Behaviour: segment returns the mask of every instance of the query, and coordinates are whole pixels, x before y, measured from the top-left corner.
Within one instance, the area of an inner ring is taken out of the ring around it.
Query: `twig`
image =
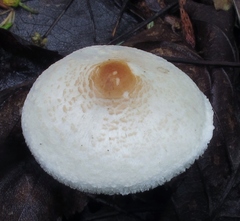
[[[116,33],[116,31],[118,27],[122,17],[124,11],[129,0],[124,0],[123,5],[122,4],[121,9],[117,19],[117,21],[114,28],[112,32],[112,37],[114,37]]]
[[[50,27],[45,33],[42,37],[42,38],[46,38],[55,26],[57,23],[68,9],[74,0],[69,0],[69,1],[65,8],[64,9],[55,20]]]
[[[214,61],[198,60],[194,60],[175,57],[173,57],[161,56],[165,59],[170,62],[177,63],[189,64],[199,65],[204,66],[202,65],[211,66],[225,67],[240,68],[240,62],[236,62],[220,61]]]
[[[157,18],[163,15],[179,3],[177,2],[175,2],[169,5],[165,8],[159,11],[154,15],[146,20],[137,25],[135,28],[128,32],[124,34],[123,34],[109,42],[108,44],[119,44],[125,40],[130,36],[139,30],[144,27],[151,22]]]
[[[90,2],[90,0],[87,0],[87,5],[91,20],[93,29],[93,40],[95,44],[97,42],[96,38],[97,39],[96,29],[96,25],[95,24],[93,12]]]

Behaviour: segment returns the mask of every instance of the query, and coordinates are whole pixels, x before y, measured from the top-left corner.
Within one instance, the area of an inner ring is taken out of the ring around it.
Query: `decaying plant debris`
[[[239,27],[233,5],[228,11],[214,9],[213,1],[186,1],[183,8],[190,18],[194,32],[195,46],[191,45],[183,33],[178,3],[173,0],[109,1],[74,1],[70,3],[51,1],[37,1],[33,0],[27,4],[40,12],[34,16],[23,10],[17,8],[15,22],[10,31],[0,30],[0,133],[0,220],[67,220],[71,221],[80,220],[157,220],[161,221],[176,220],[240,220],[240,202],[239,197],[240,185],[239,170],[240,166],[239,93],[239,69],[230,64],[239,65],[238,41],[239,35]],[[88,45],[99,44],[108,44],[109,42],[118,43],[142,49],[161,56],[179,58],[174,63],[191,77],[210,100],[213,106],[215,114],[214,121],[215,127],[214,136],[209,147],[202,157],[184,173],[164,185],[147,192],[125,196],[111,196],[85,194],[61,185],[46,174],[35,161],[25,145],[20,126],[20,113],[23,102],[33,82],[39,74],[51,64],[70,52]],[[36,31],[49,40],[44,48],[40,48],[31,43],[31,38]],[[221,62],[232,62],[226,67],[221,67]],[[216,65],[203,65],[204,61],[212,62]],[[143,22],[152,20],[151,27]],[[191,64],[191,60],[198,61],[202,64]],[[169,5],[173,5],[162,13],[158,11],[166,9]],[[114,37],[111,36],[115,27],[117,27]]]

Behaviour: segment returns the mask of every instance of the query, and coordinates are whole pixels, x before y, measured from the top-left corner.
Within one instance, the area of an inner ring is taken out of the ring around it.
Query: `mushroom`
[[[144,191],[162,184],[185,170],[205,151],[213,133],[213,112],[210,102],[191,79],[183,72],[172,64],[159,57],[144,51],[124,46],[104,46],[87,47],[74,52],[51,66],[40,75],[29,92],[22,111],[22,130],[28,147],[43,169],[59,181],[71,187],[85,192],[111,194],[126,194]]]

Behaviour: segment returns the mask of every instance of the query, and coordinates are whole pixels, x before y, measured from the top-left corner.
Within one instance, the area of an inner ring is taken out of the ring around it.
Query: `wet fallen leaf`
[[[12,220],[27,221],[40,220],[44,221],[49,220],[56,220],[64,215],[67,217],[78,211],[80,213],[87,203],[87,197],[82,193],[74,191],[67,187],[60,184],[51,177],[42,171],[38,164],[31,158],[20,163],[15,167],[1,179],[0,188],[1,195],[0,204],[1,205],[0,216],[0,220]]]
[[[63,0],[59,1],[50,0],[50,1],[41,0],[39,1],[29,1],[28,5],[35,9],[40,13],[37,15],[32,14],[19,8],[16,14],[15,22],[10,31],[26,40],[30,41],[33,36],[37,32],[43,37],[47,38],[46,48],[57,51],[61,54],[65,55],[75,50],[89,45],[98,44],[105,44],[112,39],[111,33],[117,21],[119,9],[114,3],[114,1],[108,1],[100,0],[90,1],[86,0],[80,1],[67,1]],[[124,31],[131,29],[136,23],[136,19],[126,13],[124,13],[115,36],[117,36]]]
[[[83,194],[60,184],[44,172],[34,160],[24,142],[19,121],[21,109],[24,99],[34,79],[49,65],[61,57],[58,53],[33,46],[28,42],[23,42],[18,37],[7,32],[0,32],[0,36],[4,36],[4,43],[0,40],[0,66],[3,71],[0,75],[0,141],[0,220],[60,220],[77,221],[94,220],[98,221],[121,220],[137,221],[144,220],[150,221],[209,220],[240,220],[240,202],[239,198],[240,176],[240,143],[239,112],[237,100],[236,87],[239,80],[239,74],[236,69],[211,66],[199,66],[188,64],[174,63],[188,74],[208,97],[212,104],[215,112],[214,121],[215,127],[214,136],[207,150],[201,158],[185,172],[172,180],[168,183],[153,190],[127,196],[111,196]],[[177,57],[192,60],[237,61],[238,53],[233,32],[234,18],[234,10],[224,11],[216,11],[213,5],[207,5],[187,1],[185,8],[192,19],[194,28],[196,32],[196,50],[187,46],[182,36],[172,30],[171,25],[159,19],[154,22],[155,26],[150,29],[144,29],[138,34],[129,39],[125,44],[130,46],[139,48],[161,56]],[[66,54],[78,48],[88,45],[107,42],[110,38],[115,23],[113,18],[117,18],[120,8],[111,2],[97,1],[90,1],[91,8],[84,0],[82,9],[83,17],[78,14],[79,3],[75,1],[70,11],[66,12],[49,36],[48,48]],[[31,1],[30,6],[39,9],[36,5],[41,5],[39,18],[22,11],[18,16],[25,25],[21,26],[19,21],[12,31],[25,39],[29,39],[33,29],[41,28],[33,31],[44,33],[66,4],[63,0],[59,2]],[[136,22],[135,17],[124,13],[118,33],[122,33],[125,26],[129,23],[129,30]],[[112,11],[109,16],[101,19],[100,13]],[[151,6],[159,1],[146,1],[145,7]],[[69,29],[71,23],[75,24],[73,29]],[[51,19],[48,10],[53,12]],[[93,29],[93,16],[96,23]],[[45,61],[39,58],[49,57]]]

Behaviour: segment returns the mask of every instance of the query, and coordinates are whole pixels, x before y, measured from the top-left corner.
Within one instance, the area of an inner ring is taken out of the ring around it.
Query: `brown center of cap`
[[[137,80],[136,76],[134,75],[126,62],[119,60],[109,60],[104,62],[97,65],[90,76],[89,81],[90,79],[90,88],[93,89],[97,97],[99,97],[109,99],[113,99],[122,98],[125,94],[129,94],[134,88],[136,84]]]

